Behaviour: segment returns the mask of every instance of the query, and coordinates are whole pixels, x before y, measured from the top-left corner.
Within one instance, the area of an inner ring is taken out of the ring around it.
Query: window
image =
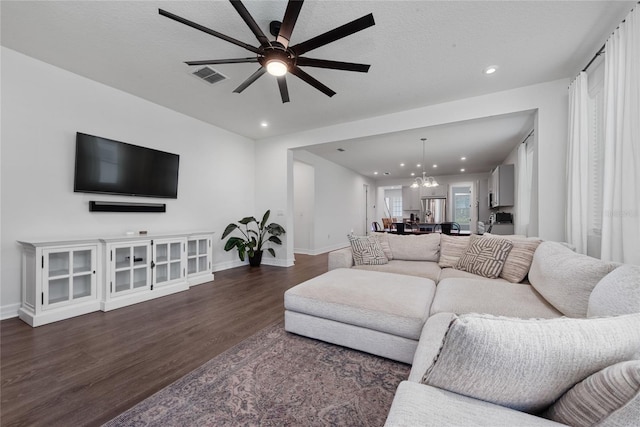
[[[452,186],[453,212],[453,216],[452,220],[460,225],[460,230],[470,230],[471,218],[471,187],[466,185],[462,186]]]
[[[402,197],[386,197],[385,200],[386,205],[388,206],[391,217],[396,218],[403,218],[402,207]]]

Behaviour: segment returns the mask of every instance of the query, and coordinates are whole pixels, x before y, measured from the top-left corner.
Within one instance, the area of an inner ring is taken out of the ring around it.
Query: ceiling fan
[[[277,38],[271,42],[265,35],[241,1],[237,0],[229,0],[233,6],[254,34],[261,45],[256,47],[161,9],[158,10],[161,15],[241,47],[256,54],[254,57],[212,60],[186,61],[187,65],[202,65],[244,63],[260,63],[260,68],[235,89],[234,93],[240,93],[266,72],[276,76],[283,104],[290,101],[285,74],[290,73],[294,75],[330,97],[336,93],[300,68],[304,66],[360,72],[368,72],[370,65],[310,58],[301,56],[310,51],[375,25],[372,13],[298,44],[290,46],[291,36],[303,3],[303,0],[289,0],[282,22],[272,21],[270,25],[270,33]]]

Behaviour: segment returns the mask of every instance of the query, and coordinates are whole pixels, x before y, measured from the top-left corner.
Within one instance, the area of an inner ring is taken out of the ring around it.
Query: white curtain
[[[578,253],[586,254],[587,250],[588,218],[588,203],[589,193],[588,185],[589,153],[589,129],[588,78],[586,72],[581,72],[569,87],[569,122],[566,173],[567,191],[567,201],[565,219],[566,241],[573,246]]]
[[[531,199],[532,162],[533,154],[531,149],[532,143],[524,142],[518,147],[517,156],[517,200],[515,216],[515,233],[529,236],[528,230],[530,221]]]
[[[605,79],[604,88],[605,142],[603,192],[602,240],[601,255],[602,259],[635,264],[640,264],[640,21],[640,12],[637,7],[627,17],[606,43],[605,50]]]

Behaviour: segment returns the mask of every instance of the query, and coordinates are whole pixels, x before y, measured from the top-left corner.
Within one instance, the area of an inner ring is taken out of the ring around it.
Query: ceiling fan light
[[[272,59],[267,62],[266,67],[268,73],[274,76],[282,76],[286,74],[288,70],[286,63],[278,59]]]

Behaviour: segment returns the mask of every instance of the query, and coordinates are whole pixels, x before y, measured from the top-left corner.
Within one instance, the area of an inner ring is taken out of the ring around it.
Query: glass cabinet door
[[[154,242],[154,284],[160,286],[175,281],[184,277],[183,267],[182,263],[183,255],[184,240],[159,240]]]
[[[201,238],[188,241],[187,269],[189,274],[199,273],[208,270],[209,266],[209,257],[208,252],[209,244],[207,238]]]
[[[112,274],[110,291],[114,294],[120,294],[148,288],[150,284],[150,246],[149,242],[142,242],[128,246],[118,246],[111,249]]]
[[[60,250],[55,249],[45,250],[43,254],[43,266],[45,270],[42,302],[44,308],[56,305],[62,305],[86,298],[94,298],[96,285],[95,267],[96,263],[96,249],[92,247]]]

